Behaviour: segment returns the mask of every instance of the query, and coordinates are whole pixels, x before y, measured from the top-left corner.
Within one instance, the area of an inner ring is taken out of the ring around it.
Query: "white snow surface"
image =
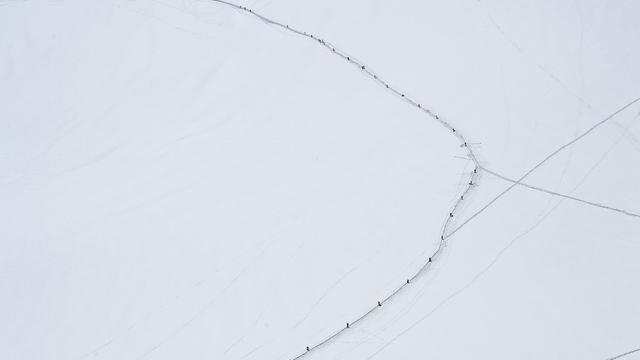
[[[419,269],[439,243],[440,229],[474,168],[451,133],[318,44],[224,5],[204,0],[0,0],[0,359],[121,359],[291,359],[358,317]],[[640,95],[640,1],[519,1],[237,0],[261,14],[328,40],[461,129],[486,167],[510,178],[519,178],[544,157]],[[320,359],[607,359],[640,347],[640,219],[517,186],[448,239],[444,254],[431,269],[371,316],[303,358]],[[527,178],[529,184],[640,214],[640,105],[635,104],[546,163]],[[483,173],[480,181],[453,219],[458,225],[511,184]]]

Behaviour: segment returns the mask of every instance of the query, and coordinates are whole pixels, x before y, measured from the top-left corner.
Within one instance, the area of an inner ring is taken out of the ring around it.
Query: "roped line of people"
[[[469,180],[460,196],[456,201],[446,217],[440,236],[440,241],[436,249],[421,268],[414,274],[408,278],[392,292],[377,303],[361,316],[350,322],[346,322],[346,325],[336,330],[327,337],[313,345],[305,347],[304,351],[290,360],[297,360],[304,357],[314,350],[326,344],[367,317],[381,307],[417,278],[428,270],[443,250],[446,240],[451,235],[446,232],[454,217],[456,212],[469,193],[476,184],[479,174],[478,170],[482,168],[473,150],[462,133],[434,112],[409,97],[404,93],[394,88],[364,65],[345,52],[340,50],[330,43],[321,38],[309,33],[301,31],[261,15],[249,8],[222,0],[210,0],[227,5],[255,16],[269,24],[275,25],[293,33],[309,38],[323,46],[333,53],[356,66],[361,71],[403,100],[420,110],[449,130],[459,141],[461,147],[465,148],[469,159],[473,162],[474,168],[469,176]]]

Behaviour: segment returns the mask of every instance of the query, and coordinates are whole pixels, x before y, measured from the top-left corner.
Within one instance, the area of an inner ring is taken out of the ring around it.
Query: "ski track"
[[[532,185],[523,182],[519,182],[519,183],[515,180],[507,177],[488,169],[485,167],[481,167],[482,171],[490,174],[496,177],[511,183],[515,184],[537,191],[560,197],[581,203],[595,207],[623,214],[632,217],[640,218],[640,214],[635,213],[621,209],[602,204],[597,203],[590,201],[582,199],[569,195],[557,192]]]
[[[481,0],[475,0],[481,7],[489,21],[495,29],[505,40],[508,43],[528,62],[535,67],[568,93],[577,100],[585,107],[597,114],[600,115],[597,109],[593,106],[580,94],[575,91],[560,78],[545,66],[539,62],[511,36],[506,32],[503,26],[498,23],[492,14],[491,10],[485,2]]]
[[[307,348],[298,355],[291,358],[291,360],[296,360],[304,357],[335,339],[348,329],[352,328],[384,305],[420,276],[430,269],[433,262],[439,257],[446,243],[446,239],[450,236],[447,232],[453,221],[456,213],[462,205],[465,198],[473,189],[477,182],[479,174],[480,164],[476,155],[463,134],[449,122],[444,120],[434,112],[408,96],[403,92],[392,86],[371,70],[363,63],[324,39],[273,20],[262,15],[249,8],[222,0],[210,0],[213,2],[223,4],[254,16],[267,23],[311,40],[326,48],[333,54],[353,65],[359,70],[394,95],[422,112],[439,123],[458,139],[461,147],[466,149],[468,158],[472,161],[475,167],[470,173],[464,189],[457,199],[447,215],[440,236],[440,241],[436,249],[419,270],[407,279],[389,294],[381,299],[366,312],[339,329],[333,331],[329,336]]]
[[[552,158],[591,133],[593,131],[607,122],[622,112],[640,101],[640,98],[636,98],[618,109],[602,120],[595,124],[578,136],[558,148],[549,154],[526,172],[526,173],[516,180],[508,187],[496,196],[459,225],[450,232],[445,238],[454,234],[463,227],[473,220],[516,186],[521,184],[522,181],[543,165]],[[477,167],[482,168],[479,164]]]
[[[618,355],[607,359],[608,360],[613,360],[621,358],[632,354],[638,352],[640,352],[640,348],[638,348],[633,350],[632,350]]]

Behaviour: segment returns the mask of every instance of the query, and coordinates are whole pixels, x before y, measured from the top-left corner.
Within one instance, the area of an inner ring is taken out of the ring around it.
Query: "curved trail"
[[[473,150],[468,144],[464,135],[449,122],[444,120],[434,112],[391,85],[371,70],[367,66],[344,51],[339,49],[324,39],[314,35],[294,28],[266,17],[246,7],[222,0],[210,0],[214,2],[223,4],[252,15],[269,24],[311,40],[322,46],[338,57],[353,65],[358,70],[385,88],[391,93],[439,123],[458,139],[460,146],[466,149],[467,156],[474,163],[474,169],[469,175],[467,184],[447,215],[442,228],[438,245],[436,249],[418,271],[407,279],[389,294],[381,299],[367,311],[351,321],[347,325],[335,330],[328,336],[314,345],[308,347],[298,355],[290,359],[295,360],[302,358],[335,339],[348,329],[350,329],[380,308],[431,267],[432,263],[437,259],[443,250],[446,240],[452,233],[448,234],[448,230],[452,223],[456,211],[461,207],[464,200],[475,186],[479,176],[480,164]]]

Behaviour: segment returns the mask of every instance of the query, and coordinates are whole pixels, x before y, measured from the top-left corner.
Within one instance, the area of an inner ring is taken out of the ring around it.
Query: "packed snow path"
[[[444,247],[446,239],[451,235],[448,230],[456,213],[469,193],[477,183],[481,166],[476,155],[463,134],[449,122],[445,120],[433,111],[411,98],[369,69],[364,63],[327,41],[315,35],[294,28],[261,15],[249,8],[222,0],[212,0],[232,7],[255,16],[267,23],[304,37],[316,42],[347,62],[353,65],[360,71],[368,76],[386,89],[392,94],[400,98],[410,105],[421,111],[432,119],[438,122],[457,138],[462,148],[466,149],[467,157],[474,163],[474,169],[470,172],[466,186],[446,216],[440,235],[440,241],[436,249],[417,272],[403,281],[396,289],[373,305],[370,309],[360,316],[333,332],[323,340],[311,346],[306,347],[304,351],[291,359],[299,359],[331,341],[348,329],[352,327],[383,306],[385,302],[390,300],[419,276],[426,272],[441,253]]]

